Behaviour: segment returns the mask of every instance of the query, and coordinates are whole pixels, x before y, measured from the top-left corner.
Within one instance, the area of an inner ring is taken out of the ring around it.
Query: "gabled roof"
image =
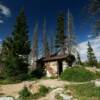
[[[44,62],[57,61],[62,60],[66,60],[66,57],[68,56],[64,55],[56,55],[58,56],[54,56],[46,58],[43,59]]]
[[[68,55],[61,55],[53,54],[47,57],[43,57],[37,60],[38,63],[40,61],[41,63],[41,61],[44,62],[59,61],[66,60],[67,56]]]

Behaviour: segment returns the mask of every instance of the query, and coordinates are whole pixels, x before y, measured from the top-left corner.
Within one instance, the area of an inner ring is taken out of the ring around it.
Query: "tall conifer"
[[[96,57],[91,46],[90,42],[88,42],[87,54],[88,62],[89,65],[92,66],[92,67],[97,65],[97,62]]]

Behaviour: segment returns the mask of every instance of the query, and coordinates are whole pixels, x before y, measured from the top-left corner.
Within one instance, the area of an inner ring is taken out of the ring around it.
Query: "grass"
[[[71,81],[78,82],[83,82],[90,81],[96,79],[96,77],[95,73],[91,72],[90,71],[85,69],[86,68],[78,67],[74,67],[72,68],[68,68],[61,74],[60,78],[63,80]]]
[[[38,93],[33,94],[29,91],[27,87],[25,87],[19,92],[20,98],[19,96],[19,100],[35,100],[46,95],[50,90],[51,89],[46,87],[42,85],[41,85]]]
[[[96,72],[96,78],[99,79],[100,79],[100,72]]]
[[[72,95],[79,100],[100,100],[100,87],[94,87],[96,86],[92,83],[88,83],[88,84],[79,85],[75,85],[67,86],[65,87],[65,91],[69,89],[70,90],[72,91]]]
[[[42,85],[41,85],[38,93],[33,94],[34,99],[37,99],[46,95],[50,90],[51,89],[46,87]]]
[[[13,84],[23,82],[19,80],[14,80],[14,81],[7,79],[1,79],[0,81],[0,85],[2,85]]]
[[[31,93],[28,89],[29,88],[25,87],[19,92],[20,97],[18,97],[22,100],[25,100],[26,98],[31,97],[32,94]]]
[[[19,83],[25,81],[35,81],[39,79],[32,77],[28,77],[24,80],[19,80],[15,79],[17,80],[5,79],[0,79],[0,85],[13,84]]]
[[[59,93],[55,95],[55,98],[58,100],[63,100],[63,96],[62,98]]]

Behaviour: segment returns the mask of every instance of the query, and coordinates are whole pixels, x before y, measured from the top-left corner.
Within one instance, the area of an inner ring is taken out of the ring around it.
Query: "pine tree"
[[[88,42],[87,54],[88,62],[89,65],[92,66],[92,67],[97,65],[97,61],[95,55],[91,46],[90,42]]]
[[[16,64],[14,61],[13,52],[13,42],[11,37],[7,37],[3,42],[2,48],[2,52],[1,59],[2,57],[2,62],[4,65],[3,71],[4,77],[9,79],[10,78],[11,80],[11,77],[15,77],[16,76],[16,72],[14,72],[15,69],[14,68]],[[14,76],[14,74],[15,74],[15,75]]]
[[[55,40],[55,46],[57,50],[58,52],[58,50],[62,51],[63,54],[65,54],[65,37],[66,39],[64,32],[64,13],[61,12],[58,16],[57,19],[57,30]]]
[[[6,62],[7,64],[6,60],[7,62],[7,58],[11,53],[12,51],[13,53],[12,49],[13,51],[12,47],[13,43],[12,45],[12,38],[11,37],[7,37],[3,42],[2,45],[2,49],[0,55],[1,61],[1,63],[0,67],[3,67],[1,68],[3,73],[0,73],[4,75],[2,76],[5,77],[4,72],[6,72],[7,73],[5,69],[9,70],[11,69],[7,67],[6,69]],[[11,59],[8,60],[11,61]]]
[[[81,65],[82,63],[81,58],[79,52],[77,52],[77,64]]]
[[[3,42],[2,44],[1,57],[3,62],[5,60],[7,55],[9,55],[9,52],[13,52],[13,41],[11,37],[7,37]]]
[[[15,55],[19,56],[23,56],[22,57],[27,59],[30,52],[30,42],[28,38],[28,27],[26,22],[26,18],[23,10],[21,10],[19,16],[17,18],[15,26],[12,34],[13,34],[12,38],[13,36],[13,40],[14,44],[13,42],[14,46],[13,44],[15,51],[14,49]]]
[[[28,39],[28,30],[26,22],[26,18],[24,14],[24,11],[21,11],[18,17],[17,16],[16,24],[15,26],[11,37],[6,39],[3,44],[3,51],[4,49],[3,53],[4,51],[3,60],[5,66],[4,71],[4,73],[6,78],[15,79],[21,79],[25,78],[26,74],[27,76],[28,68],[28,56],[30,52],[30,43]]]

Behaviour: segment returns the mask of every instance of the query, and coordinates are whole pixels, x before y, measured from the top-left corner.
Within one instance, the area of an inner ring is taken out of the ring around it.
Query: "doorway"
[[[62,61],[58,61],[58,76],[60,76],[63,70]]]

